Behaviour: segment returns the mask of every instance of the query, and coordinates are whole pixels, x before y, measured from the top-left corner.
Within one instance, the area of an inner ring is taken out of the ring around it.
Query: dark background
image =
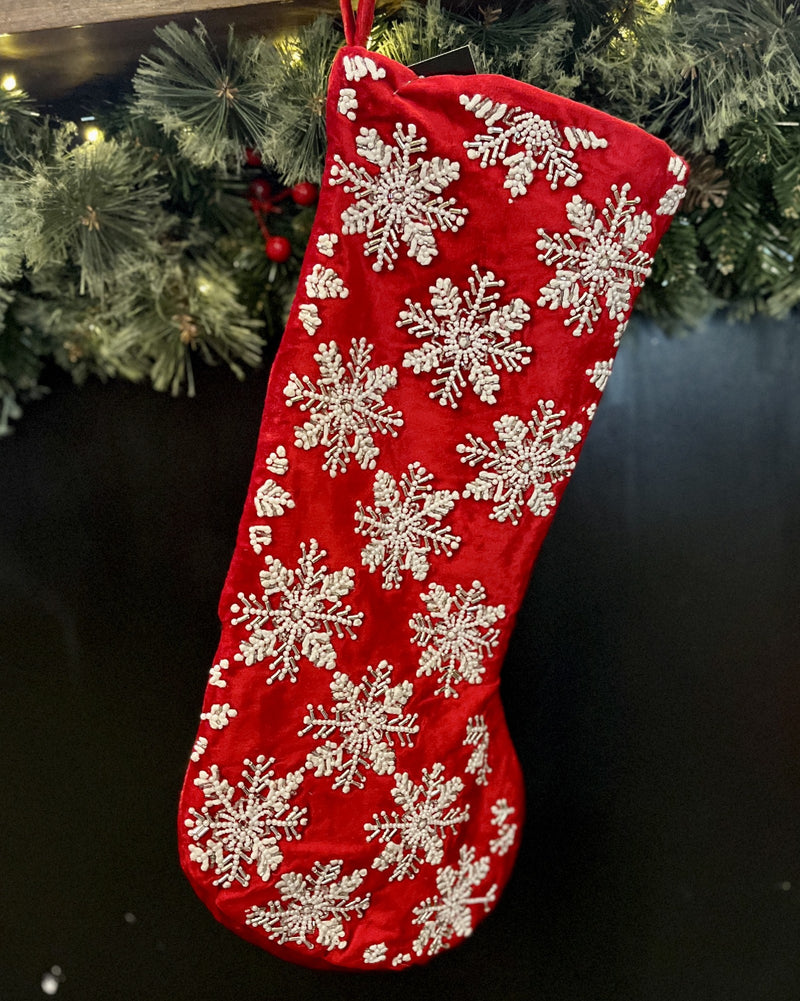
[[[225,370],[201,370],[197,400],[171,399],[138,386],[92,382],[77,391],[62,377],[48,398],[31,406],[13,438],[0,441],[0,661],[2,754],[0,999],[43,999],[42,976],[61,969],[57,998],[85,1001],[198,1001],[456,998],[561,1001],[798,1001],[800,988],[800,361],[798,321],[733,326],[719,320],[680,340],[640,322],[626,337],[581,460],[542,550],[504,669],[504,700],[528,784],[529,814],[519,866],[498,907],[470,940],[422,969],[395,975],[318,974],[272,958],[214,923],[178,869],[175,844],[176,803],[218,634],[216,609],[250,472],[267,370],[239,385]]]

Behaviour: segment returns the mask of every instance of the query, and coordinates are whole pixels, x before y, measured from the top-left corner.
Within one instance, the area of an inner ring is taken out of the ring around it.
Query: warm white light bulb
[[[96,143],[102,141],[104,137],[103,133],[98,127],[93,126],[85,129],[84,134],[85,141],[89,143]]]
[[[4,90],[11,92],[17,88],[17,82],[15,76],[11,74],[4,75],[0,84]]]

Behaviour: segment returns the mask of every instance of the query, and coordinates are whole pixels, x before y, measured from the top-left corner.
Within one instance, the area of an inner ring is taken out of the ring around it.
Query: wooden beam
[[[0,11],[0,32],[9,34],[51,28],[66,28],[80,25],[141,18],[148,18],[197,11],[199,0],[57,0],[5,0]],[[215,0],[215,9],[246,6],[249,0]],[[281,0],[261,0],[265,3],[277,3]]]

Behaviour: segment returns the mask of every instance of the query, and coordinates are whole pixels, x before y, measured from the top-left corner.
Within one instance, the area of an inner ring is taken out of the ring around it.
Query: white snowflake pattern
[[[362,128],[355,141],[357,154],[380,170],[374,175],[364,166],[345,162],[339,154],[335,154],[330,173],[330,185],[342,185],[345,192],[354,196],[356,202],[342,211],[343,234],[366,234],[364,249],[365,256],[376,256],[372,268],[378,272],[385,266],[391,271],[399,255],[398,247],[404,243],[409,258],[427,266],[439,252],[435,231],[457,231],[464,223],[467,209],[457,206],[455,197],[444,199],[442,192],[460,176],[460,163],[441,157],[426,159],[422,156],[427,150],[427,137],[417,135],[416,125],[397,123],[393,135],[396,145],[386,144],[375,129]]]
[[[345,285],[343,280],[333,269],[317,263],[306,277],[305,284],[306,295],[310,298],[322,300],[329,299],[346,299],[349,295],[349,290]]]
[[[577,128],[566,129],[563,136],[557,124],[534,113],[517,107],[509,109],[506,104],[494,102],[480,94],[471,96],[461,95],[460,103],[486,124],[487,131],[464,143],[469,159],[480,159],[481,168],[493,166],[499,161],[506,170],[505,188],[510,191],[509,203],[518,196],[525,195],[538,170],[544,172],[554,191],[561,180],[566,187],[574,187],[583,176],[574,158],[574,150],[580,145],[585,149],[606,148],[607,142],[590,131]]]
[[[300,305],[298,311],[298,319],[308,335],[313,336],[322,323],[317,305],[313,303],[307,303]]]
[[[212,705],[207,712],[201,713],[200,719],[208,722],[211,729],[218,730],[224,729],[229,723],[231,719],[235,718],[238,714],[236,709],[231,708],[229,703]]]
[[[239,602],[231,606],[234,626],[243,623],[251,638],[240,642],[240,652],[233,658],[249,664],[267,660],[270,673],[268,684],[288,678],[295,682],[301,656],[316,666],[333,670],[336,665],[336,654],[330,636],[355,638],[355,629],[363,623],[363,613],[351,611],[350,605],[342,607],[342,600],[353,588],[354,571],[348,567],[329,572],[325,564],[318,566],[327,554],[314,538],[308,544],[300,543],[301,556],[295,571],[271,555],[265,558],[266,569],[259,574],[263,595],[238,593]]]
[[[459,852],[458,867],[447,866],[440,869],[436,879],[438,894],[423,901],[413,909],[413,923],[423,926],[412,946],[416,954],[432,956],[452,946],[454,941],[469,937],[473,929],[473,908],[482,906],[485,912],[489,911],[497,896],[497,886],[493,885],[481,896],[474,896],[475,888],[484,882],[489,872],[490,860],[488,856],[476,860],[475,848],[462,846]]]
[[[190,757],[193,762],[198,762],[207,749],[208,745],[208,737],[200,736],[196,739]]]
[[[557,270],[554,277],[540,289],[539,307],[569,310],[564,326],[574,325],[572,332],[575,336],[593,332],[595,323],[605,310],[611,320],[624,319],[631,307],[632,289],[643,285],[651,270],[652,257],[640,248],[652,231],[650,214],[644,211],[636,213],[639,198],[629,198],[630,184],[625,183],[621,189],[612,184],[612,197],[608,197],[600,216],[591,203],[575,194],[566,207],[566,215],[571,226],[567,233],[549,234],[541,228],[536,246],[541,252],[538,259]]]
[[[489,764],[489,755],[490,733],[485,719],[481,714],[469,718],[466,728],[466,733],[463,744],[474,748],[465,769],[465,773],[476,775],[475,781],[477,785],[488,786],[488,777],[492,770]]]
[[[291,375],[284,390],[287,406],[297,405],[311,416],[303,426],[295,427],[296,445],[306,450],[325,445],[325,457],[322,467],[333,477],[347,470],[351,455],[362,469],[374,469],[380,451],[373,436],[377,434],[397,437],[397,429],[403,425],[402,414],[385,403],[384,394],[397,385],[397,370],[388,365],[369,368],[373,347],[364,338],[351,341],[349,361],[345,365],[337,343],[322,344],[314,357],[319,367],[320,377],[316,384],[307,376]]]
[[[585,374],[589,376],[589,380],[591,384],[595,385],[600,392],[604,391],[606,387],[613,368],[613,359],[609,360],[596,362],[592,369],[587,369]]]
[[[484,274],[473,264],[468,289],[463,291],[448,278],[440,278],[429,289],[431,300],[430,309],[406,299],[407,310],[400,311],[397,327],[408,327],[408,332],[424,342],[421,346],[405,353],[403,367],[412,368],[415,374],[436,372],[430,397],[456,409],[464,387],[468,381],[481,401],[494,405],[500,386],[500,371],[518,372],[530,362],[532,348],[511,337],[530,321],[530,309],[523,299],[515,298],[501,307],[496,305],[501,293],[490,290],[504,287],[505,283],[489,270]]]
[[[278,517],[283,516],[286,510],[294,508],[295,503],[290,493],[283,488],[274,480],[268,479],[259,488],[254,497],[254,502],[257,514],[261,517]]]
[[[491,501],[494,505],[489,517],[500,522],[510,520],[516,526],[525,506],[537,517],[547,516],[556,504],[553,485],[571,476],[576,459],[569,453],[580,444],[583,425],[577,421],[562,428],[561,419],[566,411],[556,411],[553,401],[539,400],[540,414],[534,409],[527,423],[517,416],[504,415],[493,425],[499,439],[488,444],[480,437],[467,435],[468,443],[456,446],[464,462],[472,466],[483,466],[477,477],[466,485],[463,495],[479,501]]]
[[[656,211],[656,215],[674,215],[677,211],[686,193],[686,189],[684,185],[680,184],[675,184],[667,190],[660,200]]]
[[[356,113],[359,106],[355,89],[342,87],[339,91],[337,105],[338,112],[351,121],[355,121],[357,116]]]
[[[272,540],[272,530],[270,526],[260,525],[253,525],[249,527],[248,534],[250,545],[253,550],[256,554],[260,554],[262,550],[271,544]]]
[[[385,78],[386,72],[385,67],[379,67],[372,57],[357,55],[346,55],[343,60],[344,71],[346,79],[351,82],[357,82],[369,75],[375,81]]]
[[[366,964],[374,964],[383,962],[387,958],[388,948],[385,942],[380,942],[369,946],[364,950],[362,958]]]
[[[310,875],[294,872],[284,873],[276,883],[276,888],[282,897],[280,901],[269,901],[267,905],[250,907],[245,920],[249,926],[263,928],[271,939],[281,945],[291,942],[303,945],[312,951],[315,945],[311,937],[315,936],[317,945],[329,952],[335,949],[344,949],[347,945],[345,922],[354,917],[362,917],[370,905],[370,894],[353,897],[367,875],[367,870],[358,869],[342,877],[343,860],[333,860],[326,863],[315,862]]]
[[[205,872],[212,868],[217,876],[213,884],[228,888],[236,882],[245,887],[249,885],[253,865],[260,879],[267,880],[284,859],[279,844],[280,839],[293,840],[301,837],[301,829],[307,824],[307,808],[290,804],[301,784],[304,774],[303,770],[289,772],[284,778],[276,778],[272,767],[275,759],[258,756],[255,761],[245,758],[241,781],[234,786],[223,778],[217,765],[212,765],[209,771],[200,771],[194,782],[206,798],[201,810],[191,808],[185,822],[189,835],[197,844],[190,846],[190,856]]]
[[[404,571],[409,571],[415,580],[424,580],[430,569],[428,553],[451,555],[458,549],[462,539],[441,522],[452,510],[459,495],[456,491],[434,490],[431,484],[434,476],[416,461],[402,474],[399,484],[387,471],[379,470],[373,484],[374,506],[364,508],[360,500],[356,511],[357,533],[369,537],[370,541],[362,551],[362,560],[372,573],[382,567],[384,589],[399,588]]]
[[[505,798],[499,799],[491,808],[492,817],[491,824],[498,829],[498,835],[490,843],[489,848],[491,853],[504,857],[511,848],[516,838],[518,827],[517,822],[510,822],[509,818],[515,812],[515,808],[510,806]]]
[[[686,178],[687,170],[687,163],[680,157],[673,154],[670,158],[668,166],[668,170],[676,177],[678,181],[682,181]]]
[[[314,768],[316,777],[337,775],[332,787],[347,793],[353,787],[360,789],[365,786],[365,777],[361,770],[362,765],[379,775],[394,774],[396,765],[394,742],[402,746],[410,745],[419,729],[416,714],[404,714],[403,710],[413,691],[413,685],[407,681],[391,686],[393,667],[383,659],[376,668],[370,667],[357,685],[344,672],[336,672],[330,684],[331,694],[335,704],[329,710],[321,706],[308,705],[303,728],[298,735],[304,736],[313,730],[315,738],[326,741],[307,755],[306,768]],[[334,733],[338,735],[340,742],[328,740]]]
[[[316,246],[319,253],[330,258],[334,256],[336,247],[339,241],[339,236],[335,233],[323,233],[318,237]]]
[[[285,446],[279,444],[274,451],[270,453],[265,461],[266,468],[275,475],[285,475],[288,471],[289,467],[289,463],[286,452]]]
[[[227,687],[227,682],[221,673],[229,669],[230,664],[228,658],[223,658],[217,663],[213,665],[209,673],[209,685],[221,688]]]
[[[463,682],[474,685],[482,682],[485,670],[485,662],[499,642],[500,631],[493,626],[505,616],[505,605],[485,605],[486,591],[480,581],[474,580],[469,590],[459,584],[451,595],[442,585],[433,583],[421,597],[427,608],[427,614],[417,613],[408,621],[414,631],[413,642],[424,649],[419,659],[418,677],[438,673],[440,684],[434,694],[458,698],[457,686]]]
[[[415,877],[423,861],[437,866],[443,858],[444,839],[448,831],[455,832],[459,824],[469,819],[469,806],[453,807],[464,786],[459,777],[444,779],[444,764],[436,762],[430,770],[423,769],[421,783],[417,786],[405,772],[396,777],[392,796],[402,812],[373,814],[373,822],[364,824],[368,842],[376,838],[386,846],[373,862],[373,868],[383,871],[393,866],[390,881]]]

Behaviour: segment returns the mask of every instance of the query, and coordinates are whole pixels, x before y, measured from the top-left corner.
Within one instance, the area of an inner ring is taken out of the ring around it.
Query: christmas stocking
[[[468,936],[495,903],[512,870],[523,818],[522,780],[499,697],[499,669],[531,567],[583,445],[638,290],[648,276],[656,247],[683,195],[686,166],[660,140],[602,113],[499,76],[421,76],[365,48],[373,4],[362,0],[357,21],[343,0],[347,41],[332,69],[327,111],[329,146],[319,206],[289,323],[272,370],[250,489],[220,607],[222,631],[180,804],[180,856],[186,875],[216,917],[246,939],[286,958],[319,968],[398,969],[425,961]]]

